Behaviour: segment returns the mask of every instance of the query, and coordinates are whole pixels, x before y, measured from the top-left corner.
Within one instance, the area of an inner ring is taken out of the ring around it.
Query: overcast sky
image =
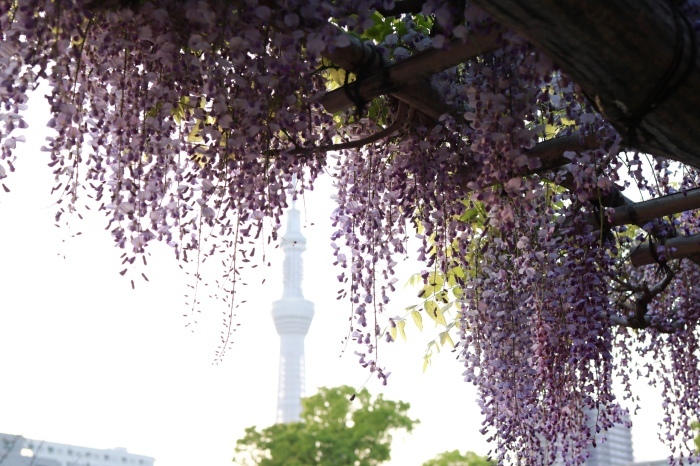
[[[272,267],[258,267],[247,279],[248,285],[239,298],[248,302],[238,311],[236,342],[221,365],[212,365],[226,306],[201,294],[204,310],[192,332],[184,315],[188,310],[184,299],[190,279],[180,271],[169,247],[153,244],[148,266],[143,270],[151,281],[140,279],[139,270],[127,278],[119,276],[121,250],[115,248],[100,213],[81,221],[75,216],[69,229],[54,227],[55,198],[49,194],[53,183],[45,154],[38,150],[45,138],[41,102],[32,102],[31,140],[18,150],[17,172],[2,181],[13,191],[0,194],[0,363],[3,381],[0,387],[0,432],[95,448],[127,447],[129,451],[157,458],[156,466],[229,466],[233,448],[246,426],[269,426],[275,419],[279,341],[270,314],[272,302],[281,297],[281,252],[267,249]],[[386,388],[371,378],[366,387],[373,393],[412,403],[411,415],[422,422],[412,435],[396,438],[391,465],[415,466],[445,450],[472,450],[484,455],[490,448],[478,432],[481,422],[474,388],[462,382],[460,365],[450,352],[433,357],[433,364],[424,374],[421,363],[427,339],[435,336],[428,324],[422,334],[408,324],[409,342],[381,346],[381,362],[393,372]],[[315,316],[306,339],[307,394],[313,394],[317,387],[347,384],[360,388],[369,374],[357,364],[351,344],[342,357],[350,309],[348,303],[335,299],[338,288],[330,244],[330,184],[328,178],[300,204],[306,239],[304,293],[315,305]],[[668,455],[657,439],[657,423],[662,417],[659,397],[640,382],[636,389],[646,397],[641,415],[633,417],[636,460],[659,459]],[[405,306],[416,303],[416,290],[399,287],[392,314],[402,314]],[[401,284],[421,266],[411,260],[399,268]]]

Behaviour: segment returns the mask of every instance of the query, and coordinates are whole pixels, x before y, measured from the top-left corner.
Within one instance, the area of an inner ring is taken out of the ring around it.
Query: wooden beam
[[[608,0],[603,2],[572,0],[473,0],[475,4],[492,14],[502,25],[514,29],[548,54],[583,90],[604,116],[625,138],[626,145],[650,154],[663,156],[696,167],[700,167],[700,71],[697,34],[678,10],[677,2],[664,0]]]
[[[352,73],[356,73],[363,69],[370,71],[376,71],[382,68],[382,63],[378,55],[373,51],[372,47],[356,37],[336,26],[318,22],[309,26],[335,27],[337,35],[344,35],[348,38],[347,45],[334,47],[323,52],[323,57],[339,67]],[[444,103],[442,97],[430,85],[427,81],[419,81],[405,87],[394,94],[395,97],[435,119],[445,113],[459,114]],[[280,7],[275,0],[261,0],[261,4],[265,5],[274,10],[279,11]],[[288,27],[281,18],[275,25],[283,31],[290,31]],[[240,7],[244,7],[244,2],[240,0],[234,0],[233,4]],[[301,31],[305,33],[309,31],[302,28]]]
[[[577,152],[593,149],[597,147],[594,137],[587,137],[583,138],[577,134],[568,136],[557,137],[540,142],[527,152],[528,157],[538,157],[542,165],[533,173],[540,173],[554,169],[571,163],[570,159],[563,156],[564,152],[572,151]]]
[[[696,209],[700,209],[700,188],[696,188],[688,191],[676,193],[649,200],[621,206],[616,208],[611,220],[611,225],[616,226],[630,224],[642,225],[656,218]]]
[[[419,111],[424,113],[437,121],[441,115],[449,113],[456,117],[460,117],[455,109],[445,104],[443,98],[427,81],[409,84],[399,91],[391,93],[391,95]]]
[[[407,86],[425,80],[435,74],[495,49],[499,46],[499,38],[500,34],[497,28],[493,28],[487,33],[477,33],[470,35],[468,41],[456,40],[452,41],[444,49],[430,49],[417,53],[399,63],[390,63],[367,78],[361,81],[358,89],[360,98],[367,102],[381,95],[391,93],[397,96]],[[347,109],[354,104],[343,87],[327,93],[321,98],[321,102],[329,113],[334,113]],[[375,59],[372,63],[374,70],[380,63]]]
[[[384,16],[396,16],[409,13],[414,14],[420,13],[422,11],[422,7],[426,0],[401,0],[393,2],[393,8],[385,8],[381,6],[378,7],[378,12]]]
[[[663,252],[657,252],[660,245],[655,242],[655,246],[657,253],[653,252],[648,242],[642,243],[630,254],[630,260],[633,266],[637,267],[657,263],[656,258],[662,254],[666,260],[681,259],[685,257],[691,257],[696,254],[700,253],[700,235],[687,236],[670,238],[665,241]]]
[[[349,39],[349,45],[338,47],[324,53],[324,58],[348,72],[357,73],[363,68],[365,72],[381,70],[383,64],[378,54],[373,51],[371,46],[363,42],[359,39],[346,33],[338,27],[338,33],[347,35]],[[393,96],[434,119],[438,119],[442,114],[449,113],[459,117],[459,112],[444,103],[442,96],[425,80],[415,80],[400,89],[394,89]],[[354,105],[342,90],[339,94],[341,100],[345,99],[345,103],[333,110],[326,108],[331,114]]]
[[[635,224],[641,227],[646,223],[656,218],[700,208],[700,188],[690,190],[636,203],[628,203],[617,208],[611,219],[611,225],[616,226],[628,224]],[[686,258],[700,265],[700,235],[670,238],[664,241],[665,256],[668,260]],[[656,263],[655,257],[649,243],[641,243],[630,255],[631,262],[635,267]],[[654,238],[657,249],[660,243],[658,237]],[[675,247],[675,251],[668,249]]]

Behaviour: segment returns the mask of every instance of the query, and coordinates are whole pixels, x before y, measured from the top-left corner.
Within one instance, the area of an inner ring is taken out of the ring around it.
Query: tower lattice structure
[[[295,422],[300,420],[301,406],[301,399],[304,394],[305,380],[304,341],[314,314],[314,304],[304,298],[302,290],[302,253],[306,248],[306,241],[301,232],[300,225],[300,213],[294,206],[288,211],[287,229],[281,240],[281,246],[284,253],[283,278],[283,297],[273,303],[272,315],[277,332],[280,337],[280,355],[276,422],[281,423]]]

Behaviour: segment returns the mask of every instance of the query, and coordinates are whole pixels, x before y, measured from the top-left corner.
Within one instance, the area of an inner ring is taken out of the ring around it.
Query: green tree
[[[458,450],[454,450],[441,453],[436,457],[422,464],[422,466],[491,466],[496,464],[496,463],[469,451],[462,455]]]
[[[380,395],[373,399],[366,388],[356,394],[352,387],[342,386],[335,388],[321,388],[318,393],[302,401],[301,422],[274,425],[258,431],[256,427],[247,428],[244,437],[238,440],[234,460],[235,465],[283,466],[327,466],[348,465],[369,466],[378,465],[390,459],[391,433],[402,428],[410,433],[417,422],[406,415],[410,405],[406,402],[386,400]]]

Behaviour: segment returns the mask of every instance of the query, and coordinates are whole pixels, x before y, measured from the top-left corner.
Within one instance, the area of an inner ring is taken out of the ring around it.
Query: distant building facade
[[[633,464],[634,459],[631,430],[626,426],[628,422],[629,418],[625,417],[622,423],[616,425],[603,433],[607,440],[603,443],[597,437],[596,448],[591,443],[588,448],[589,458],[582,464],[585,466],[629,466]],[[594,426],[595,414],[587,411],[589,427],[594,431]],[[564,462],[560,459],[552,466],[561,466]]]
[[[669,464],[669,459],[661,459],[663,460],[645,461],[632,463],[628,466],[668,466]]]
[[[154,466],[154,458],[128,452],[125,448],[105,449],[98,449],[38,440],[28,439],[18,435],[0,434],[0,461],[1,466]]]
[[[61,463],[53,459],[35,458],[32,453],[28,448],[28,442],[24,437],[17,435],[0,434],[0,465],[5,466],[61,466]]]
[[[623,424],[619,424],[614,426],[605,433],[607,440],[602,443],[598,442],[596,448],[589,446],[589,452],[591,456],[584,462],[585,466],[627,466],[633,463],[634,459],[631,430]]]

